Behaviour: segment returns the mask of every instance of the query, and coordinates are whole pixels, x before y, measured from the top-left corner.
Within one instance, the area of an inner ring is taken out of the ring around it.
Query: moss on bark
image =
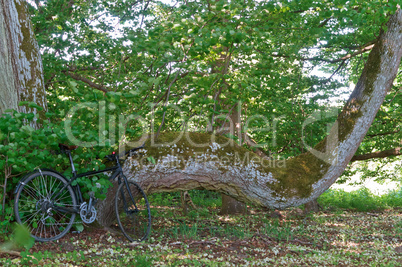
[[[38,110],[24,106],[19,107],[19,111],[24,112],[29,112],[38,113],[41,118],[45,118],[45,113],[47,109],[46,94],[44,86],[43,69],[39,47],[34,35],[33,27],[27,10],[26,1],[21,1],[11,0],[15,2],[19,24],[19,29],[20,33],[19,40],[12,40],[15,42],[19,42],[19,58],[17,59],[19,63],[20,73],[16,73],[19,77],[20,88],[18,88],[18,97],[19,101],[27,101],[34,102],[43,108],[43,110]],[[29,70],[29,73],[21,71]]]

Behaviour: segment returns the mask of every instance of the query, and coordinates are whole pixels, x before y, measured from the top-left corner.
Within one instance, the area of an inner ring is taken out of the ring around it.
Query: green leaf
[[[29,104],[29,101],[20,101],[18,104],[18,106],[21,106]]]
[[[76,224],[75,227],[77,231],[82,232],[84,230],[84,226],[81,224]]]
[[[24,226],[16,223],[15,225],[14,234],[12,240],[14,244],[18,247],[23,247],[27,249],[29,249],[33,246],[35,241],[34,238],[32,238],[28,229]]]
[[[32,134],[35,130],[34,128],[28,125],[25,125],[21,127],[21,131],[22,131],[28,134]]]
[[[43,107],[40,106],[33,102],[30,102],[28,105],[28,107],[33,108],[35,108],[40,111],[43,110]]]
[[[149,156],[148,158],[147,156],[147,160],[153,164],[154,164],[155,166],[156,162],[153,156]]]
[[[76,93],[78,93],[78,91],[77,87],[78,83],[76,81],[70,80],[68,82],[70,88]]]

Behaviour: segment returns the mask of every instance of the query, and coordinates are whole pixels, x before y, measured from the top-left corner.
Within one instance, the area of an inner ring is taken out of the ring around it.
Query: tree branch
[[[168,88],[165,102],[164,106],[165,108],[168,102],[171,90],[172,85],[176,82],[179,74],[181,70],[179,70],[176,75],[172,82],[170,84]],[[163,114],[162,121],[156,135],[156,137],[157,139],[163,126],[165,120],[166,110],[165,110]]]
[[[107,93],[109,90],[105,87],[101,85],[97,84],[93,82],[87,78],[81,76],[72,72],[68,71],[63,71],[72,78],[76,80],[82,81],[87,84],[91,87],[99,90],[105,92],[103,93]]]
[[[310,58],[302,57],[294,57],[295,58],[299,60],[306,61],[320,61],[330,63],[335,63],[339,62],[344,61],[351,58],[359,55],[371,50],[374,46],[374,44],[370,44],[371,42],[367,45],[353,53],[352,54],[348,54],[340,58],[332,60],[320,58],[321,57],[314,57]],[[270,56],[274,57],[289,58],[293,57],[289,55],[279,54],[271,54]],[[257,51],[263,54],[261,50],[255,49]]]
[[[361,155],[356,155],[352,157],[351,162],[377,158],[383,158],[387,157],[394,156],[402,155],[402,148],[400,147],[396,147],[398,148],[395,148],[387,150],[375,152]]]
[[[343,67],[346,61],[346,60],[347,59],[343,60],[336,70],[332,73],[332,74],[325,82],[325,83],[330,81],[335,74]]]
[[[396,130],[396,131],[387,132],[374,134],[367,134],[366,137],[373,138],[371,137],[383,136],[388,135],[395,134],[400,132],[400,130]]]
[[[349,54],[341,58],[331,61],[331,63],[334,63],[339,62],[344,60],[349,59],[356,56],[364,53],[371,50],[374,46],[374,44],[371,44],[371,45],[364,47],[361,49],[351,54]]]

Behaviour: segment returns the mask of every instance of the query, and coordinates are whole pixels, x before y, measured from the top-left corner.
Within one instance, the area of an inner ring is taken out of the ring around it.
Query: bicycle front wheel
[[[123,181],[118,188],[115,198],[115,207],[118,224],[126,238],[131,241],[143,241],[148,237],[151,227],[151,216],[149,203],[145,194],[138,184],[128,180],[128,188],[124,180]]]
[[[15,195],[14,206],[14,210],[17,222],[26,226],[34,239],[38,241],[54,241],[64,236],[71,228],[76,216],[75,212],[66,212],[69,210],[73,211],[77,204],[76,196],[71,186],[66,186],[62,192],[60,192],[64,186],[68,184],[66,179],[57,173],[50,171],[39,171],[33,173],[23,180]],[[54,200],[54,196],[57,196]]]

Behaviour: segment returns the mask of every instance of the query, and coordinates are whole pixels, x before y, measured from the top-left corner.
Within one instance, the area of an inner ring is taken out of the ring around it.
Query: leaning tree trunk
[[[273,208],[282,208],[301,205],[315,199],[331,186],[342,173],[362,141],[396,76],[402,54],[402,14],[399,9],[389,20],[387,33],[382,33],[370,54],[358,83],[326,139],[308,152],[297,157],[278,162],[272,161],[262,158],[222,137],[204,134],[188,133],[173,134],[168,132],[152,143],[148,141],[142,157],[132,157],[125,161],[124,170],[127,177],[140,183],[147,193],[164,192],[202,188],[223,193],[244,202],[252,202],[258,205]],[[108,209],[112,208],[113,202],[111,198],[99,204],[99,217],[101,224],[106,224],[110,221],[102,215]],[[157,161],[157,165],[149,165],[145,159],[152,155]]]
[[[19,101],[28,101],[33,102],[47,110],[46,97],[44,86],[43,69],[39,48],[27,10],[25,0],[0,0],[0,114],[4,113],[6,109],[14,109],[23,112],[29,112],[38,113],[36,109],[25,106],[18,106]]]

